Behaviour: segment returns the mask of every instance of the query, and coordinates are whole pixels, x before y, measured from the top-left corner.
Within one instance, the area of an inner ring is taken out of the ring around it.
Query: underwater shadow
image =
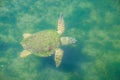
[[[82,72],[82,69],[80,67],[81,64],[85,62],[87,62],[91,60],[90,56],[84,55],[82,54],[82,50],[84,46],[84,44],[83,43],[79,43],[81,44],[76,47],[69,46],[63,47],[61,48],[64,50],[64,54],[61,66],[57,69],[64,72],[70,72],[78,70],[81,72]]]
[[[82,51],[84,47],[84,43],[82,41],[81,43],[79,42],[75,43],[78,45],[74,47],[70,45],[68,46],[63,46],[60,48],[64,50],[64,53],[61,65],[57,68],[56,68],[54,59],[54,55],[53,55],[49,57],[39,57],[39,59],[41,63],[42,64],[38,66],[38,69],[39,71],[44,70],[47,68],[49,68],[57,70],[61,72],[72,72],[76,71],[80,72],[81,75],[84,75],[83,71],[80,66],[81,66],[82,63],[88,62],[92,60],[93,59],[89,56],[82,53]]]
[[[74,71],[77,67],[78,61],[81,61],[81,57],[80,59],[81,55],[81,51],[78,55],[78,52],[77,55],[75,49],[71,48],[73,47],[65,47],[63,48],[64,50],[64,54],[61,66],[60,67],[60,71],[61,69],[64,73],[65,70],[65,72],[69,72]]]

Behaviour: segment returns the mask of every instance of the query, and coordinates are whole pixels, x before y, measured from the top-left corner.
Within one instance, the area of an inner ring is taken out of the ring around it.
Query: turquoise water
[[[120,0],[0,0],[0,80],[120,80],[120,24]],[[23,49],[20,43],[23,38],[22,34],[27,33],[33,33],[44,30],[49,29],[57,30],[57,22],[59,15],[61,12],[64,14],[65,26],[66,29],[63,35],[66,36],[66,35],[77,38],[77,42],[75,44],[67,46],[63,46],[62,49],[64,50],[64,54],[61,66],[58,68],[55,67],[54,59],[54,55],[50,57],[44,58],[32,55],[29,56],[25,58],[20,58],[19,56]]]

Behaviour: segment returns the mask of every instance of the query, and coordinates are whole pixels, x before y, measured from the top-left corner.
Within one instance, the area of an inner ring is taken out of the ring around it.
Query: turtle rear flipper
[[[63,50],[59,48],[60,49],[56,49],[55,54],[55,55],[54,59],[56,63],[56,67],[59,67],[62,61],[63,54]]]
[[[25,33],[23,35],[24,38],[27,38],[31,36],[33,34]]]
[[[32,53],[26,50],[23,50],[20,55],[21,58],[27,57],[27,56],[31,54]]]

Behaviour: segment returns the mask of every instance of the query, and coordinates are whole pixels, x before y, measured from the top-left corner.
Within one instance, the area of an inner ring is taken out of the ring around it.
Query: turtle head
[[[76,43],[76,39],[72,37],[61,37],[60,40],[62,45],[67,45],[71,44]]]

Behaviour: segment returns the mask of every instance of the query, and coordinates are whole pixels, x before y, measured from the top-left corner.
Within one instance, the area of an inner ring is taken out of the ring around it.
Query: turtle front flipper
[[[32,53],[26,50],[23,50],[20,55],[20,57],[24,58],[25,57],[26,57]]]
[[[63,33],[65,29],[64,24],[63,14],[60,14],[58,21],[58,23],[57,30],[58,34],[62,34]]]
[[[54,61],[55,59],[56,67],[59,67],[62,61],[63,54],[63,50],[59,48],[60,49],[56,49],[55,54]]]

